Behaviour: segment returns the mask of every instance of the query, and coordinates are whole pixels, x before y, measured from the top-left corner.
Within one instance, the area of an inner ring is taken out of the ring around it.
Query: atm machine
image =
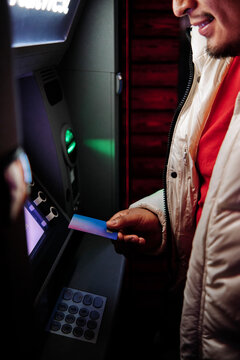
[[[67,227],[74,213],[106,221],[119,207],[119,156],[118,131],[119,97],[122,79],[119,75],[118,51],[118,0],[38,0],[8,0],[12,31],[12,49],[14,64],[14,77],[17,88],[17,97],[23,146],[31,165],[33,180],[29,186],[30,194],[24,206],[27,252],[32,280],[31,285],[34,319],[32,334],[34,346],[34,358],[43,360],[52,359],[64,359],[68,356],[84,359],[106,359],[116,316],[125,266],[124,258],[115,252],[112,241],[104,237],[73,230]]]

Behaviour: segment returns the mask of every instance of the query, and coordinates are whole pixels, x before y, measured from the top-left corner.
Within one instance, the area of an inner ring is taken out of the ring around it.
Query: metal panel
[[[118,96],[116,92],[117,54],[117,1],[111,0],[89,0],[85,5],[81,23],[77,27],[73,41],[65,58],[61,65],[61,73],[67,101],[75,132],[78,138],[81,191],[80,196],[84,213],[90,216],[102,218],[109,218],[118,208],[118,162]]]

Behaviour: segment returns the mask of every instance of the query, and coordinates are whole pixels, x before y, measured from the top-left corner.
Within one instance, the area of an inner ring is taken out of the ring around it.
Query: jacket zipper
[[[171,144],[175,126],[179,115],[183,107],[190,92],[193,83],[194,73],[194,66],[192,60],[192,51],[190,47],[189,60],[189,73],[188,82],[184,94],[175,111],[172,121],[170,125],[169,134],[168,132],[167,150],[165,164],[163,172],[163,186],[164,190],[163,194],[164,202],[164,209],[166,221],[167,240],[167,244],[168,256],[169,265],[171,265],[171,259],[172,247],[170,234],[171,232],[170,219],[168,209],[167,198],[166,193],[167,195],[167,183],[166,179],[167,171],[168,158],[169,158]],[[171,277],[173,281],[174,277],[172,273]],[[171,266],[168,268],[171,269]]]

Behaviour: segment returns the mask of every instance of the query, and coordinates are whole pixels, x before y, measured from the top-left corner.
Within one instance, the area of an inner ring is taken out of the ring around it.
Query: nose
[[[172,5],[175,16],[180,17],[190,14],[193,9],[196,8],[197,4],[197,0],[173,0]]]

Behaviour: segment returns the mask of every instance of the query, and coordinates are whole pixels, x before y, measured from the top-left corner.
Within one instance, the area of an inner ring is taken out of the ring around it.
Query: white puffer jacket
[[[167,168],[167,190],[166,194],[171,227],[181,263],[184,267],[188,267],[188,257],[191,252],[184,295],[184,301],[181,325],[181,359],[193,359],[240,360],[240,355],[240,93],[236,100],[235,110],[229,127],[219,152],[213,171],[211,181],[198,227],[195,230],[195,214],[198,195],[198,177],[195,166],[198,145],[200,137],[219,86],[228,70],[231,63],[231,58],[215,60],[209,57],[205,51],[205,39],[199,35],[197,29],[192,30],[192,41],[193,59],[195,71],[192,87],[187,99],[179,115],[173,134]],[[166,226],[163,203],[163,189],[158,192],[132,205],[147,208],[156,213],[163,225],[163,241],[160,250],[164,249],[167,239],[165,232]]]

